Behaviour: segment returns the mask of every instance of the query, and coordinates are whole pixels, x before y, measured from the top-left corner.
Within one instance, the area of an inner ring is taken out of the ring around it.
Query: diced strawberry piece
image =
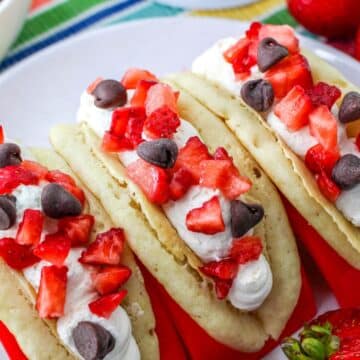
[[[360,26],[359,26],[356,34],[355,43],[355,58],[360,61]]]
[[[165,170],[157,166],[151,164],[141,159],[138,159],[127,167],[127,173],[130,178],[140,187],[147,197],[153,203],[161,205],[168,201],[169,197],[169,185],[168,176]]]
[[[330,110],[336,101],[340,98],[341,94],[340,89],[335,86],[332,86],[326,83],[322,82],[318,82],[315,86],[307,90],[307,94],[309,95],[311,100],[314,107],[317,107],[321,105],[326,105]]]
[[[231,281],[227,281],[215,279],[215,289],[216,295],[219,300],[221,300],[225,299],[228,295],[232,285],[232,283]]]
[[[245,34],[248,39],[253,41],[258,39],[260,30],[264,25],[259,22],[252,22],[249,28],[245,33]]]
[[[3,144],[5,139],[4,130],[3,131],[3,126],[0,125],[0,144]]]
[[[88,94],[92,94],[95,89],[99,83],[103,81],[103,78],[101,77],[96,78],[88,87],[87,90],[86,90]]]
[[[21,245],[15,242],[15,240],[11,238],[2,238],[0,241],[0,255],[7,264],[12,268],[16,270],[21,270],[27,267],[31,266],[40,261],[41,260],[34,255],[33,254],[30,246],[25,245]]]
[[[38,244],[40,240],[44,222],[44,215],[40,210],[28,209],[24,212],[22,221],[19,225],[16,237],[16,243],[23,245],[34,245]]]
[[[63,265],[69,253],[71,247],[71,243],[69,238],[62,234],[57,233],[51,234],[46,236],[44,241],[38,244],[33,250],[34,255],[38,257],[43,260],[47,261],[54,265],[60,266]]]
[[[247,236],[236,240],[235,238],[230,251],[230,255],[232,259],[236,260],[237,264],[244,264],[248,262],[257,260],[260,256],[263,250],[263,246],[260,238],[256,236]]]
[[[309,170],[316,174],[318,174],[324,171],[330,176],[333,168],[335,164],[340,157],[339,152],[335,151],[329,151],[325,150],[321,144],[317,144],[309,149],[306,154],[305,159],[305,163]]]
[[[127,290],[121,290],[121,291],[115,294],[107,295],[103,296],[100,298],[94,301],[89,304],[89,308],[92,313],[100,317],[106,318],[110,318],[111,315],[121,303],[126,296],[127,294]]]
[[[183,168],[179,168],[174,174],[170,182],[169,186],[170,198],[175,201],[183,197],[191,186],[196,184],[196,182],[192,175],[187,169]]]
[[[312,110],[312,103],[310,98],[305,91],[301,86],[297,85],[291,89],[288,93],[280,102],[276,104],[274,111],[281,121],[286,125],[288,129],[292,131],[296,131],[307,125],[309,121],[309,115]]]
[[[207,276],[214,278],[216,278],[222,280],[233,280],[235,277],[238,271],[238,266],[237,262],[232,259],[222,259],[224,260],[210,262],[204,265],[200,268],[200,271]]]
[[[120,137],[112,134],[108,131],[107,130],[104,134],[102,141],[101,147],[104,152],[119,152],[133,149],[132,145],[128,139],[124,137]]]
[[[207,146],[203,143],[201,141],[198,137],[194,136],[194,137],[189,138],[185,146],[180,149],[178,155],[177,160],[175,164],[175,169],[184,168],[190,172],[198,184],[200,177],[200,163],[204,160],[208,160],[212,158],[208,150]]]
[[[37,295],[36,308],[39,314],[40,318],[57,318],[63,316],[66,296],[67,276],[68,268],[65,266],[58,267],[53,265],[51,266],[42,267],[39,291]]]
[[[175,113],[178,114],[177,107],[177,98],[174,92],[170,86],[166,84],[159,83],[151,87],[148,91],[145,103],[146,115],[148,116],[152,114],[156,110],[165,106],[166,106]]]
[[[172,138],[177,129],[180,125],[180,120],[178,115],[165,105],[159,108],[152,112],[150,116],[149,115],[144,124],[144,131],[147,136],[152,139],[165,138]]]
[[[226,180],[222,186],[221,190],[224,196],[228,199],[232,200],[236,199],[239,195],[243,194],[250,190],[252,184],[249,179],[245,177],[240,175],[237,169],[233,166],[229,171]]]
[[[230,160],[232,163],[233,159],[232,158],[228,153],[225,148],[222,147],[218,147],[215,151],[213,158],[216,160]]]
[[[112,116],[111,124],[109,132],[113,135],[119,137],[121,137],[125,135],[126,129],[128,124],[129,116],[129,107],[119,107],[121,108],[117,108],[113,111]]]
[[[341,192],[341,191],[338,187],[324,171],[323,171],[315,177],[320,190],[325,197],[332,202],[335,202],[339,196]]]
[[[356,141],[355,142],[358,149],[360,152],[360,133],[359,133],[356,138]]]
[[[275,65],[264,74],[264,78],[271,83],[277,98],[281,98],[285,96],[294,86],[299,85],[305,89],[309,89],[313,84],[313,82],[309,64],[305,57],[299,54],[295,54],[287,57]]]
[[[290,53],[295,53],[299,52],[299,41],[295,34],[294,29],[287,25],[271,25],[267,24],[262,26],[259,30],[259,39],[261,40],[268,37],[275,39],[279,43],[288,49]]]
[[[129,107],[129,118],[125,134],[125,138],[129,140],[133,147],[134,148],[136,147],[143,141],[142,136],[143,129],[146,116],[145,113],[145,109],[142,107]]]
[[[39,180],[41,180],[45,179],[48,173],[48,169],[45,167],[34,161],[28,160],[23,160],[20,166],[24,169],[25,169],[31,172],[36,176],[37,176]]]
[[[147,96],[148,90],[149,90],[151,86],[152,86],[158,83],[156,81],[148,80],[140,80],[137,84],[133,97],[131,99],[130,104],[133,106],[139,106],[144,107]]]
[[[25,185],[38,185],[38,180],[37,176],[30,171],[19,166],[8,166],[0,169],[0,194],[8,194],[12,192],[15,188],[22,184]]]
[[[158,81],[158,80],[155,75],[150,72],[146,70],[135,68],[129,68],[124,75],[121,81],[122,85],[127,89],[135,89],[137,85],[140,80],[154,81]]]
[[[88,243],[92,228],[94,224],[94,217],[91,215],[84,214],[86,215],[82,215],[71,217],[67,217],[63,218],[58,221],[58,230],[69,238],[72,246],[81,246]]]
[[[215,196],[204,203],[201,207],[193,209],[189,211],[186,217],[186,225],[189,231],[198,232],[206,234],[214,234],[225,230],[225,225],[223,220],[219,198]]]
[[[84,264],[101,265],[119,265],[122,253],[124,249],[125,238],[124,231],[120,229],[113,228],[108,231],[97,235],[96,240],[92,243],[89,246],[81,255],[79,261]]]
[[[131,275],[131,269],[125,266],[110,266],[102,269],[95,275],[93,279],[95,288],[101,295],[105,295],[116,291],[123,285],[127,282]]]
[[[310,113],[309,118],[310,131],[311,133],[327,151],[338,152],[337,135],[337,121],[334,115],[330,111],[327,106],[321,105]]]

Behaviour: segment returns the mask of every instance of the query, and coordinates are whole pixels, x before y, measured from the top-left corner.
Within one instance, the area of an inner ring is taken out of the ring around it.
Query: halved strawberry
[[[37,176],[30,171],[19,166],[8,166],[0,169],[0,195],[4,194],[8,194],[12,192],[15,188],[22,184],[27,185],[38,185],[38,180]]]
[[[200,271],[207,276],[214,278],[216,278],[222,280],[233,280],[235,277],[238,271],[238,265],[236,261],[232,259],[222,259],[224,260],[210,262],[200,267]]]
[[[138,160],[130,164],[127,168],[127,174],[142,190],[145,194],[148,199],[152,202],[159,205],[163,204],[168,201],[169,197],[169,183],[168,176],[165,170],[157,166],[151,164],[139,158]]]
[[[180,125],[180,121],[179,116],[166,105],[164,105],[151,113],[146,120],[144,124],[144,131],[147,136],[152,139],[167,138],[172,138],[177,129]]]
[[[58,267],[53,265],[51,266],[42,267],[39,290],[37,295],[36,308],[39,314],[40,318],[57,318],[63,316],[66,296],[67,276],[68,268],[65,266]]]
[[[296,54],[287,57],[275,65],[264,74],[264,78],[270,82],[274,90],[276,98],[281,98],[285,96],[294,86],[299,85],[306,89],[312,88],[313,82],[309,64],[306,58],[300,54]]]
[[[97,235],[96,240],[90,244],[88,248],[81,254],[79,261],[84,264],[101,265],[119,265],[122,253],[124,249],[125,238],[124,231],[118,228],[113,228],[108,231]]]
[[[330,111],[327,106],[321,105],[314,110],[309,114],[309,118],[310,132],[327,151],[338,152],[337,127],[337,121],[334,115]]]
[[[106,131],[102,139],[101,149],[105,152],[109,152],[110,153],[115,152],[119,152],[127,150],[131,150],[134,148],[133,147],[129,140],[124,137],[117,136],[108,131]]]
[[[34,255],[33,254],[30,246],[25,245],[21,245],[15,242],[15,240],[11,238],[2,238],[0,241],[0,255],[7,264],[12,268],[16,270],[21,270],[27,267],[31,266],[40,261],[41,260]]]
[[[135,68],[129,68],[124,75],[121,81],[122,85],[127,89],[135,89],[137,85],[140,80],[157,81],[159,81],[158,80],[155,75],[148,71],[143,69]]]
[[[223,280],[215,279],[215,292],[218,299],[221,300],[225,299],[228,295],[232,285],[232,281],[227,281]]]
[[[33,250],[34,255],[41,259],[49,262],[54,265],[60,266],[63,265],[69,253],[71,247],[71,243],[69,238],[62,234],[56,233],[54,234],[50,234],[45,237],[45,240],[38,244]]]
[[[35,245],[39,243],[44,223],[44,215],[40,210],[28,209],[24,212],[22,221],[19,225],[16,237],[16,243],[23,245]]]
[[[46,178],[48,171],[49,170],[45,167],[34,161],[28,160],[23,160],[20,166],[24,169],[25,169],[31,172],[38,177],[39,180],[42,180]]]
[[[322,105],[326,105],[330,110],[336,101],[340,98],[341,94],[340,89],[335,86],[332,86],[324,82],[319,82],[311,88],[307,90],[307,94],[309,95],[314,107]]]
[[[316,175],[316,180],[320,190],[325,197],[332,202],[335,202],[339,196],[341,192],[340,188],[339,188],[325,172],[326,171],[322,171],[320,174]]]
[[[0,125],[0,144],[3,144],[5,139],[4,130],[3,131],[3,126]]]
[[[109,266],[100,270],[93,278],[95,289],[102,295],[108,294],[113,292],[117,290],[124,284],[125,284],[130,277],[132,272],[128,267],[124,266]]]
[[[67,217],[63,218],[58,221],[58,228],[59,232],[64,233],[70,240],[72,246],[81,246],[88,243],[92,228],[94,224],[94,216],[86,214],[72,217]]]
[[[87,91],[88,94],[92,94],[95,89],[99,83],[103,81],[103,78],[101,77],[96,78],[89,86],[88,86],[86,91]]]
[[[263,250],[263,246],[260,238],[256,236],[247,236],[238,239],[234,239],[230,252],[230,257],[235,260],[236,260],[237,264],[244,264],[248,262],[257,260],[261,254]]]
[[[172,110],[176,114],[178,113],[177,108],[177,97],[172,89],[168,84],[159,83],[149,88],[145,103],[146,115],[148,116],[152,114],[156,110],[165,106]]]
[[[149,88],[157,83],[157,81],[149,80],[140,80],[137,84],[135,91],[129,103],[133,106],[139,106],[143,107],[145,106],[145,102]]]
[[[108,295],[102,296],[102,297],[94,301],[89,304],[89,308],[92,313],[100,317],[106,318],[110,318],[111,315],[121,303],[126,296],[127,294],[127,290],[122,290],[118,292],[119,293]]]
[[[193,209],[189,211],[186,217],[186,225],[189,231],[198,232],[206,234],[214,234],[225,230],[225,225],[223,220],[219,198],[215,196],[204,203],[201,207]]]
[[[200,177],[200,164],[202,160],[208,160],[212,158],[209,152],[207,147],[198,137],[194,136],[194,137],[189,138],[185,146],[180,149],[178,155],[175,165],[175,170],[180,168],[184,168],[190,172],[198,184]]]
[[[196,182],[192,175],[187,169],[183,168],[179,168],[174,174],[171,179],[169,186],[169,188],[170,198],[175,201],[183,197],[191,186],[196,184]]]
[[[275,107],[274,112],[279,118],[287,127],[290,131],[296,131],[307,125],[309,121],[309,115],[312,110],[312,103],[310,98],[302,87],[297,85],[290,90],[286,96],[277,103]]]
[[[340,157],[339,152],[335,151],[329,151],[325,150],[321,144],[317,144],[309,149],[306,154],[305,159],[305,163],[309,170],[316,174],[321,173],[321,171],[324,171],[330,176],[333,168],[335,164]]]

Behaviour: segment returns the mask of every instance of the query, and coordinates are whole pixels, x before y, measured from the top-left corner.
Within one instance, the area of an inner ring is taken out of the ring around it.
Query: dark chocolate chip
[[[56,183],[51,183],[46,185],[42,191],[41,197],[41,201],[42,209],[47,216],[57,219],[62,218],[68,216],[75,216],[80,215],[82,210],[82,206],[78,199],[60,185]]]
[[[127,100],[127,94],[126,90],[120,82],[115,80],[102,80],[96,87],[93,92],[95,99],[95,105],[100,108],[107,109],[111,108],[120,107],[126,104]]]
[[[344,190],[348,190],[360,183],[360,158],[352,154],[346,154],[339,159],[335,165],[332,171],[332,178],[339,187]]]
[[[0,168],[2,168],[11,165],[17,165],[21,163],[22,161],[21,155],[21,151],[20,147],[16,144],[12,143],[3,143],[5,144],[0,144]]]
[[[232,236],[235,238],[240,237],[246,234],[247,232],[261,221],[264,215],[264,211],[262,206],[257,204],[247,204],[239,200],[232,200],[231,203],[231,226]]]
[[[79,323],[74,329],[72,333],[75,345],[80,355],[86,360],[99,360],[104,359],[106,355],[112,351],[115,345],[115,340],[112,334],[107,330],[100,325],[92,322],[84,321]]]
[[[178,153],[178,148],[176,144],[173,140],[169,139],[157,139],[159,140],[147,141],[143,142],[138,146],[137,151],[138,156],[147,162],[158,166],[162,168],[169,168],[173,167],[176,161]]]
[[[242,86],[241,91],[241,96],[245,103],[254,109],[259,112],[263,112],[268,110],[272,106],[274,99],[274,93],[272,85],[266,80],[259,79],[257,80],[251,80],[247,82]]]
[[[14,196],[8,195],[3,195],[1,196],[0,197],[0,230],[6,230],[10,228],[15,223],[17,214],[16,211],[16,199]]]
[[[339,118],[340,122],[345,123],[351,122],[360,119],[360,94],[356,92],[353,91],[346,94],[340,106],[339,113]]]
[[[288,56],[289,52],[287,48],[278,43],[275,39],[268,37],[260,41],[258,48],[257,58],[258,66],[261,72],[265,72],[271,67],[287,56]]]

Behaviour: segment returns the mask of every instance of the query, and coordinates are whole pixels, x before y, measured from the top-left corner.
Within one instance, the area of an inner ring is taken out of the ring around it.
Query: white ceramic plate
[[[156,2],[161,3],[167,5],[186,8],[191,9],[223,9],[227,8],[238,7],[252,3],[260,1],[261,0],[203,0],[156,0]]]
[[[0,121],[5,127],[7,135],[29,145],[48,146],[47,135],[51,126],[58,122],[74,122],[80,94],[89,83],[98,76],[120,78],[127,67],[132,66],[144,67],[160,75],[189,68],[192,59],[221,37],[242,34],[249,24],[235,21],[185,17],[149,20],[123,24],[85,33],[41,52],[4,73],[0,78]],[[302,38],[302,44],[316,53],[339,69],[356,84],[360,85],[360,66],[355,60],[327,46],[310,39]],[[322,279],[311,273],[316,289],[316,295],[320,313],[337,306],[333,297],[323,283]],[[284,358],[278,349],[265,359],[279,360]]]

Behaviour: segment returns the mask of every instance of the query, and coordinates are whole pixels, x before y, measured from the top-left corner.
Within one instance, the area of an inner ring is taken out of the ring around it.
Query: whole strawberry
[[[288,6],[291,13],[305,28],[314,33],[331,38],[336,38],[351,35],[355,33],[357,27],[360,23],[360,0],[287,0]]]
[[[360,309],[342,309],[325,313],[309,324],[305,326],[303,330],[300,334],[300,340],[289,338],[284,339],[282,345],[282,349],[286,356],[291,360],[353,360],[360,359]]]

